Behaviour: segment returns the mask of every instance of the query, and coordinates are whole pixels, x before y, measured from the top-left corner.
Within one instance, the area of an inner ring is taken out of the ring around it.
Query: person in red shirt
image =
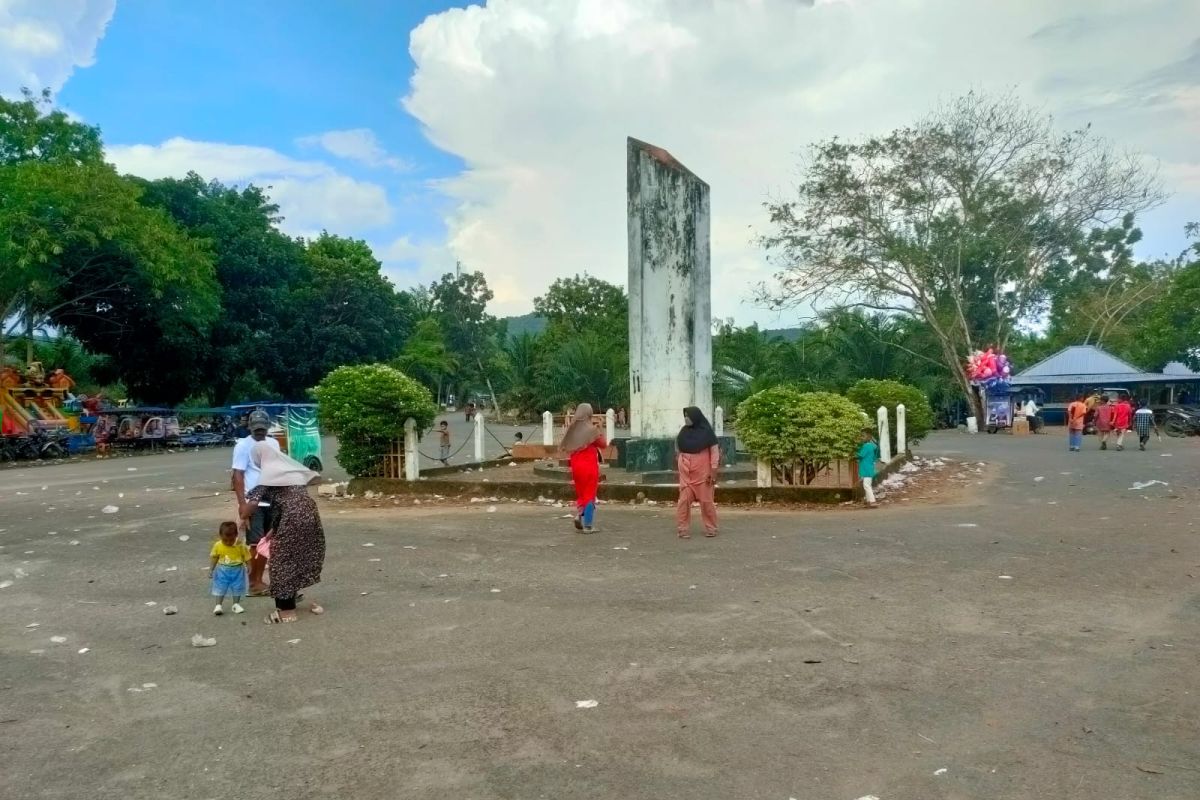
[[[594,531],[593,522],[595,512],[598,487],[601,480],[600,465],[603,450],[607,445],[603,433],[593,425],[591,405],[582,402],[575,408],[573,421],[567,429],[560,447],[561,451],[568,455],[571,474],[576,492],[576,513],[573,524],[577,530],[589,534]]]
[[[1108,450],[1108,441],[1114,428],[1115,407],[1110,401],[1109,395],[1101,395],[1099,402],[1095,409],[1094,422],[1100,443],[1100,450]]]
[[[1113,421],[1113,427],[1116,433],[1116,450],[1123,450],[1123,444],[1125,433],[1132,428],[1132,422],[1133,410],[1128,395],[1121,397],[1117,402],[1114,408]]]

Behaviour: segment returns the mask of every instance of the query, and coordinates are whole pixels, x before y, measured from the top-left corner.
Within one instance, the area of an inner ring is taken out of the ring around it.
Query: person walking
[[[248,519],[262,502],[269,504],[268,531],[261,543],[265,549],[271,576],[270,589],[276,608],[264,621],[270,624],[296,622],[296,602],[301,591],[320,582],[325,556],[325,538],[317,504],[308,492],[308,485],[321,476],[262,441],[254,446],[250,457],[260,472],[259,485],[249,493],[241,511],[242,519]],[[325,610],[316,603],[310,603],[309,610],[316,615]]]
[[[717,512],[714,495],[720,466],[720,450],[718,440],[714,430],[699,408],[694,406],[683,409],[684,423],[677,436],[676,444],[680,491],[676,509],[677,534],[680,539],[690,539],[690,515],[692,502],[699,502],[706,537],[710,538],[718,536]]]
[[[248,495],[259,485],[260,471],[251,457],[253,449],[260,443],[279,452],[279,442],[273,437],[267,437],[271,419],[263,409],[256,409],[248,415],[246,426],[250,434],[236,441],[232,457],[232,486],[239,511],[246,504]],[[255,507],[254,512],[245,522],[245,540],[251,551],[252,556],[249,569],[249,596],[263,596],[267,593],[264,578],[266,559],[257,555],[257,546],[265,531],[266,507]]]
[[[1115,407],[1111,404],[1109,396],[1105,394],[1100,396],[1100,401],[1095,410],[1094,422],[1100,443],[1100,450],[1108,450],[1108,445],[1114,426]]]
[[[1069,450],[1076,453],[1081,450],[1083,437],[1084,425],[1089,411],[1084,400],[1084,395],[1078,394],[1067,409],[1067,422]]]
[[[1116,433],[1116,449],[1119,451],[1124,449],[1123,443],[1126,432],[1132,428],[1133,409],[1129,395],[1119,397],[1114,407],[1113,420],[1113,426]]]
[[[1138,437],[1140,450],[1144,451],[1152,430],[1160,441],[1162,436],[1158,429],[1154,417],[1153,411],[1145,401],[1138,401],[1138,409],[1133,415],[1133,425]]]
[[[594,518],[600,475],[600,465],[603,448],[607,446],[603,434],[592,422],[592,407],[585,402],[575,407],[573,419],[566,431],[560,447],[561,451],[568,456],[570,469],[576,493],[576,513],[573,523],[577,530],[589,534],[594,532]]]
[[[878,445],[874,439],[874,432],[869,428],[864,428],[861,435],[861,443],[857,455],[859,472],[864,494],[864,499],[868,508],[877,508],[877,503],[873,488],[874,480],[876,476],[876,464],[880,454]]]

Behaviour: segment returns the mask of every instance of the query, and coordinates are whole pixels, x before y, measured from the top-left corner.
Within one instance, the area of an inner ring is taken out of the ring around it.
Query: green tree
[[[93,352],[122,355],[109,361],[106,379],[119,378],[133,391],[155,400],[181,399],[190,392],[176,388],[195,378],[199,366],[186,355],[195,353],[195,341],[205,338],[219,307],[210,252],[179,230],[164,214],[140,205],[138,188],[104,164],[69,164],[32,160],[0,167],[0,315],[7,319],[17,314],[32,323],[43,320],[72,333]],[[177,359],[175,346],[186,356]]]
[[[72,120],[62,111],[54,108],[50,92],[46,88],[39,96],[23,88],[21,101],[0,97],[0,165],[11,165],[29,161],[36,161],[66,165],[98,165],[104,161],[99,129]]]
[[[406,373],[418,379],[425,385],[433,389],[439,405],[443,403],[444,396],[443,390],[447,376],[453,373],[458,366],[458,362],[448,348],[438,320],[433,317],[427,317],[419,322],[396,361],[397,366]]]
[[[482,272],[463,272],[459,274],[447,273],[439,280],[416,291],[416,304],[438,318],[450,350],[458,364],[458,371],[451,377],[464,401],[472,390],[486,385],[498,412],[498,404],[492,379],[498,360],[504,325],[487,312],[487,304],[495,297]]]
[[[1200,369],[1200,264],[1200,224],[1192,223],[1186,227],[1194,242],[1177,260],[1165,292],[1145,311],[1130,347],[1130,354],[1133,361],[1149,369],[1157,369],[1171,361],[1180,361],[1195,369]]]
[[[373,474],[394,440],[404,441],[404,424],[408,418],[414,418],[419,432],[428,429],[435,417],[437,411],[427,388],[400,371],[382,364],[339,367],[328,374],[312,392],[318,401],[320,421],[339,441],[338,463],[355,477]]]
[[[221,315],[204,341],[192,343],[203,361],[204,386],[217,404],[230,400],[232,386],[239,375],[251,368],[275,385],[295,353],[289,338],[295,320],[292,304],[296,289],[309,275],[303,244],[277,230],[278,209],[258,187],[231,188],[191,173],[186,178],[143,181],[145,205],[163,209],[194,238],[205,241],[214,256],[220,289]],[[289,393],[295,393],[297,386],[288,384]]]
[[[524,332],[516,336],[509,338],[503,349],[502,360],[503,390],[501,390],[505,406],[526,415],[534,414],[545,409],[543,396],[539,390],[538,377],[538,365],[540,336],[528,332]]]
[[[548,321],[548,333],[555,331],[563,337],[591,332],[616,342],[621,340],[628,341],[628,303],[625,292],[621,287],[587,275],[556,279],[543,295],[533,299],[535,311]]]
[[[407,295],[399,295],[380,271],[381,267],[366,242],[334,236],[324,231],[318,238],[307,243],[304,250],[304,270],[297,274],[285,307],[287,316],[281,331],[289,357],[268,361],[263,370],[276,388],[286,396],[297,397],[336,366],[387,361],[396,354],[413,327]]]
[[[628,396],[628,352],[592,333],[585,333],[566,342],[553,351],[552,356],[540,366],[539,383],[545,408],[552,409],[587,401],[601,411],[624,404]]]
[[[1155,205],[1164,197],[1156,179],[1147,173],[1138,158],[1113,154],[1088,128],[1063,135],[1053,129],[1050,119],[1024,108],[1010,97],[992,99],[971,93],[913,126],[854,144],[835,139],[813,145],[795,197],[767,204],[774,231],[762,240],[778,267],[776,284],[762,293],[778,306],[835,301],[919,318],[932,334],[943,369],[972,397],[964,363],[971,350],[991,343],[1003,348],[1013,331],[1043,308],[1054,273],[1084,233]]]

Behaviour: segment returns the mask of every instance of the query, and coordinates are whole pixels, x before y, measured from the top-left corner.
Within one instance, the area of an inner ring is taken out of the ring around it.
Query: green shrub
[[[804,461],[815,466],[851,457],[857,449],[864,423],[860,410],[856,405],[840,395],[822,392],[805,393],[788,386],[778,386],[755,393],[739,405],[737,410],[738,436],[750,452],[762,459],[774,461]]]
[[[342,366],[330,372],[313,391],[319,405],[319,418],[322,426],[338,437],[339,445],[337,460],[350,474],[357,477],[370,474],[379,466],[381,458],[388,450],[391,441],[404,439],[404,422],[411,417],[416,421],[418,432],[430,428],[437,412],[430,393],[423,385],[398,370],[381,364],[359,366]]]
[[[874,425],[877,418],[877,410],[882,406],[888,409],[891,443],[895,449],[897,432],[895,410],[898,403],[906,407],[906,436],[908,443],[915,443],[927,435],[934,426],[935,416],[927,395],[917,387],[891,380],[863,379],[854,384],[847,392],[847,397],[867,413]]]

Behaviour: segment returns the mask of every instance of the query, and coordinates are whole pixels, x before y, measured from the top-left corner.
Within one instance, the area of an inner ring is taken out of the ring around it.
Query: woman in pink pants
[[[720,450],[715,432],[698,407],[684,408],[684,424],[677,437],[676,443],[680,490],[676,512],[678,537],[684,539],[690,539],[690,515],[691,505],[694,501],[699,503],[707,537],[717,537],[717,518],[714,494],[720,463]]]

